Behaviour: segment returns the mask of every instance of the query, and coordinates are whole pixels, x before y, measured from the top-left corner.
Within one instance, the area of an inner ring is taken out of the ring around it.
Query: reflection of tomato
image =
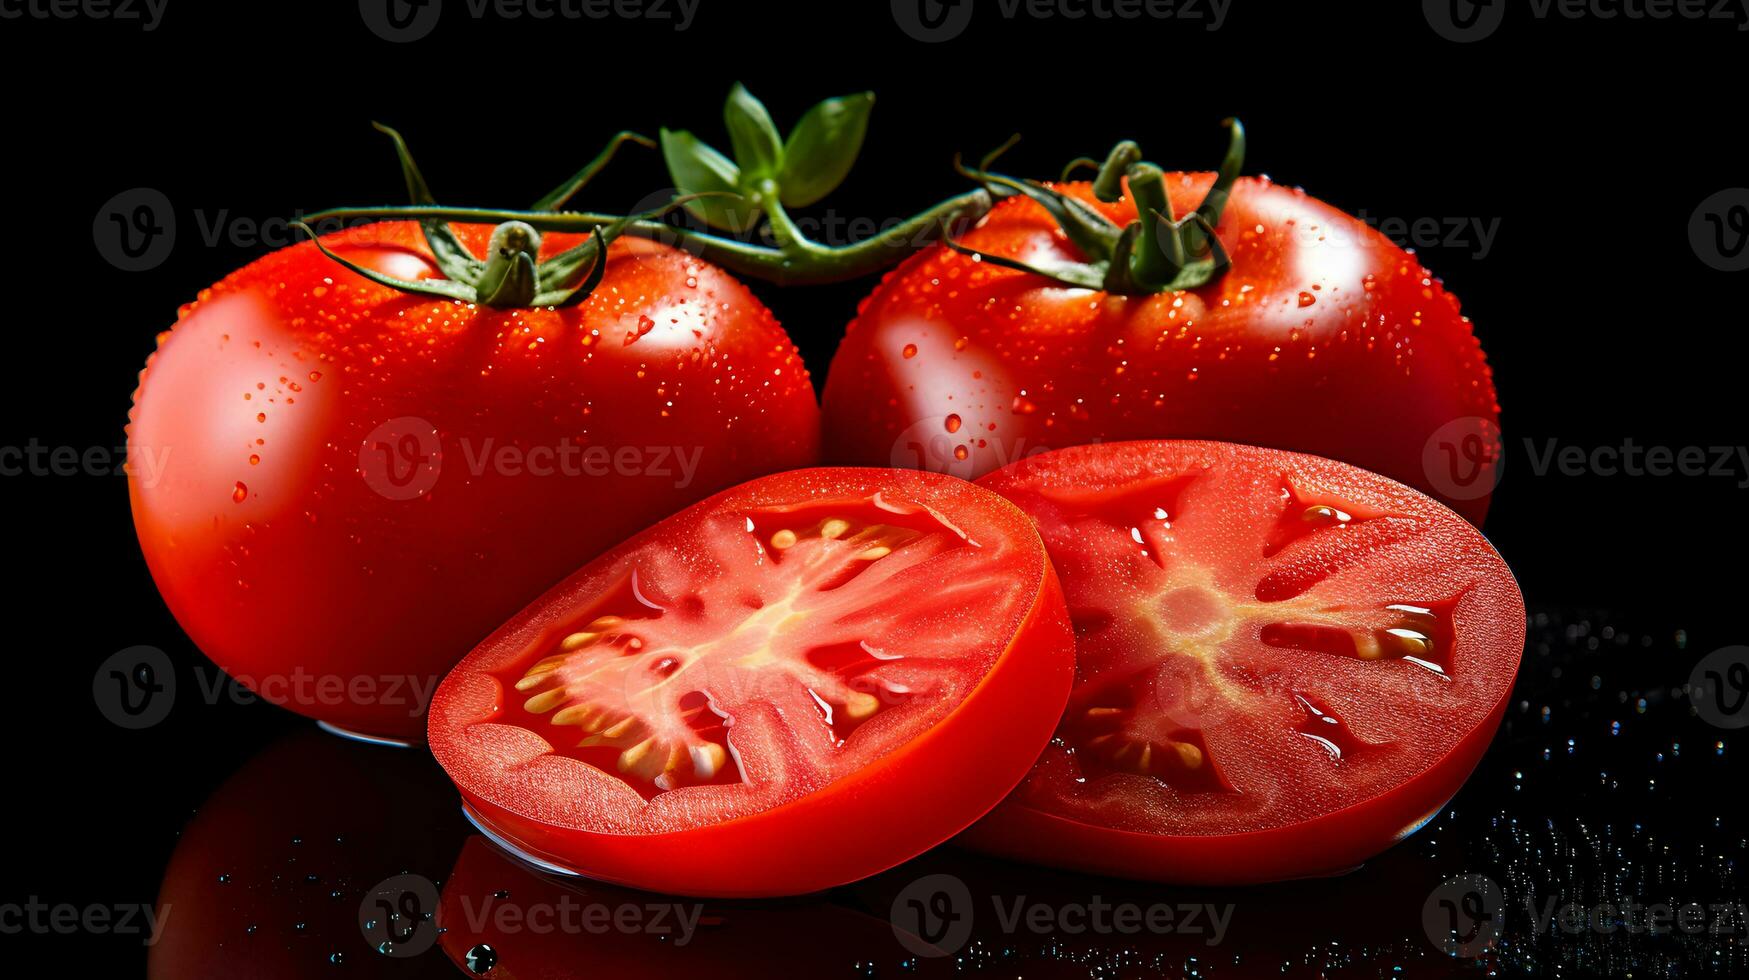
[[[807,465],[817,456],[817,412],[808,376],[783,329],[740,283],[690,255],[643,240],[613,243],[603,282],[574,307],[502,310],[398,293],[346,271],[307,242],[272,253],[228,277],[184,310],[143,373],[129,427],[130,487],[137,530],[154,577],[175,616],[202,650],[272,702],[368,734],[418,738],[429,691],[466,650],[551,584],[630,533],[723,487],[765,472]],[[427,248],[414,226],[392,222],[329,238],[329,245],[353,261],[405,279],[435,276]],[[489,229],[469,225],[455,230],[478,253]],[[577,244],[578,236],[550,235],[543,255]]]
[[[700,902],[573,879],[561,880],[511,859],[480,836],[468,840],[452,872],[445,880],[436,921],[443,950],[465,974],[493,980],[593,980],[604,977],[736,979],[740,978],[870,976],[946,976],[947,961],[918,959],[913,949],[900,944],[889,921],[815,899],[783,903]]]
[[[1070,448],[1003,469],[981,481],[1033,515],[1062,580],[1077,632],[1078,682],[1055,739],[1024,784],[964,839],[1004,855],[1120,875],[1196,882],[1241,883],[1343,871],[1411,832],[1449,800],[1478,761],[1500,720],[1519,663],[1525,627],[1522,600],[1509,570],[1482,536],[1450,511],[1406,488],[1347,465],[1296,454],[1216,443],[1152,442]]]
[[[1490,371],[1459,303],[1410,255],[1361,221],[1292,188],[1241,177],[1217,227],[1232,265],[1212,283],[1185,291],[1129,296],[1061,286],[936,246],[906,261],[867,298],[834,359],[825,388],[824,452],[828,462],[913,466],[972,478],[1041,450],[1102,441],[1171,437],[1217,439],[1307,452],[1350,462],[1444,497],[1473,522],[1485,514],[1494,458],[1440,460],[1441,443],[1463,440],[1491,449],[1498,413]],[[1019,195],[1005,200],[960,240],[970,248],[1040,267],[1083,259],[1040,205]],[[1191,212],[1211,185],[1212,174],[1166,174],[1174,214]],[[1056,186],[1121,225],[1136,218],[1132,202],[1100,203],[1085,182]]]
[[[1054,575],[1026,515],[993,494],[949,477],[908,471],[825,469],[785,473],[744,484],[664,521],[578,572],[482,644],[445,681],[433,703],[428,741],[478,819],[495,833],[543,860],[610,881],[681,894],[754,896],[802,893],[854,880],[908,859],[972,823],[1016,784],[1049,736],[1071,682],[1072,643]]]
[[[204,803],[182,833],[163,878],[157,902],[168,911],[163,937],[149,952],[149,976],[166,980],[194,978],[305,978],[363,964],[372,977],[452,976],[449,967],[435,953],[401,960],[381,955],[367,943],[359,925],[361,903],[378,882],[407,872],[440,881],[465,836],[465,825],[453,816],[453,793],[427,757],[339,740],[310,730],[284,737],[248,762]]]

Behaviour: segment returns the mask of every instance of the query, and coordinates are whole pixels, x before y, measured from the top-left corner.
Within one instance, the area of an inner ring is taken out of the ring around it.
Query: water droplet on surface
[[[469,971],[477,975],[484,975],[490,971],[496,966],[498,959],[496,951],[489,944],[479,944],[470,948],[465,955],[466,965]]]

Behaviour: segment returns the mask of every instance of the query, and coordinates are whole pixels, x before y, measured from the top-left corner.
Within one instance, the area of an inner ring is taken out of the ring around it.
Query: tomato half
[[[1242,177],[1233,188],[1216,231],[1231,261],[1224,273],[1198,288],[1133,296],[1056,285],[1045,279],[934,246],[893,270],[865,301],[832,363],[823,395],[826,462],[921,467],[970,479],[1044,450],[1103,441],[1168,438],[1216,439],[1306,452],[1350,462],[1435,495],[1479,525],[1494,483],[1499,415],[1490,369],[1458,301],[1410,254],[1362,221],[1299,190]],[[1001,202],[959,241],[981,252],[1040,267],[1084,259],[1040,204],[1016,195]],[[1210,173],[1170,173],[1164,180],[1175,216],[1193,211],[1214,182]],[[1051,185],[1121,225],[1137,217],[1132,201],[1100,202],[1086,182]]]
[[[949,477],[912,471],[817,469],[775,475],[734,488],[664,521],[577,572],[483,643],[446,678],[433,703],[428,742],[481,826],[538,860],[601,879],[681,895],[750,896],[803,893],[856,880],[914,856],[974,822],[1016,784],[1048,739],[1066,700],[1073,669],[1073,643],[1061,594],[1036,532],[1021,511],[991,492]]]
[[[1523,600],[1507,566],[1483,537],[1457,515],[1415,491],[1352,466],[1299,454],[1220,443],[1159,441],[1108,444],[1049,453],[988,475],[980,483],[1016,502],[1037,521],[1068,598],[1077,638],[1077,682],[1057,735],[1021,787],[963,840],[1002,855],[1130,877],[1206,883],[1242,883],[1333,873],[1351,868],[1418,828],[1451,798],[1475,766],[1499,723],[1520,661],[1525,629]]]
[[[418,738],[430,694],[450,666],[501,623],[579,565],[655,520],[753,476],[817,461],[817,409],[810,380],[788,336],[740,282],[689,254],[652,242],[623,238],[611,244],[601,285],[575,306],[507,310],[398,292],[348,271],[307,242],[269,254],[202,293],[160,341],[141,378],[129,424],[129,483],[136,528],[152,573],[171,611],[202,651],[265,699],[322,720],[371,735]],[[403,280],[437,277],[430,250],[414,224],[385,222],[323,238],[338,255]],[[456,225],[459,239],[480,254],[491,228]],[[544,256],[578,244],[579,236],[554,234],[541,243]]]

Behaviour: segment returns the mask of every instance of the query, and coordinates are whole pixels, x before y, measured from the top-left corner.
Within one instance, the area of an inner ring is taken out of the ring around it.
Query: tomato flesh
[[[1077,683],[1056,737],[1022,787],[964,839],[999,853],[1135,877],[1222,883],[1268,880],[1345,871],[1414,829],[1446,803],[1468,775],[1497,725],[1522,652],[1523,603],[1510,572],[1488,543],[1462,518],[1414,491],[1345,464],[1286,452],[1215,443],[1138,441],[1065,449],[995,472],[979,482],[1019,503],[1037,521],[1064,586],[1077,636]]]
[[[688,894],[741,895],[799,893],[851,881],[919,853],[976,820],[1015,785],[1044,745],[1068,695],[1074,649],[1065,608],[1036,531],[1018,510],[994,494],[948,477],[903,471],[804,470],[757,480],[687,509],[586,566],[469,655],[437,691],[429,735],[433,751],[486,829],[539,860],[608,880]]]

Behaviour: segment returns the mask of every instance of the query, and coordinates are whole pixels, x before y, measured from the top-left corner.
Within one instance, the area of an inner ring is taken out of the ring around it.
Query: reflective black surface
[[[278,738],[228,776],[183,829],[155,899],[169,918],[150,954],[150,976],[314,976],[332,967],[373,976],[597,977],[602,975],[1120,977],[1383,977],[1496,974],[1660,976],[1737,975],[1749,967],[1739,863],[1748,842],[1729,791],[1744,775],[1730,734],[1697,718],[1681,688],[1659,683],[1660,666],[1690,658],[1695,638],[1665,624],[1643,624],[1609,614],[1535,612],[1521,681],[1494,747],[1454,803],[1417,834],[1347,876],[1250,888],[1200,888],[1104,879],[998,861],[947,846],[869,880],[826,894],[774,902],[701,901],[662,896],[546,874],[504,852],[464,822],[449,784],[422,750],[360,745],[305,727]]]

